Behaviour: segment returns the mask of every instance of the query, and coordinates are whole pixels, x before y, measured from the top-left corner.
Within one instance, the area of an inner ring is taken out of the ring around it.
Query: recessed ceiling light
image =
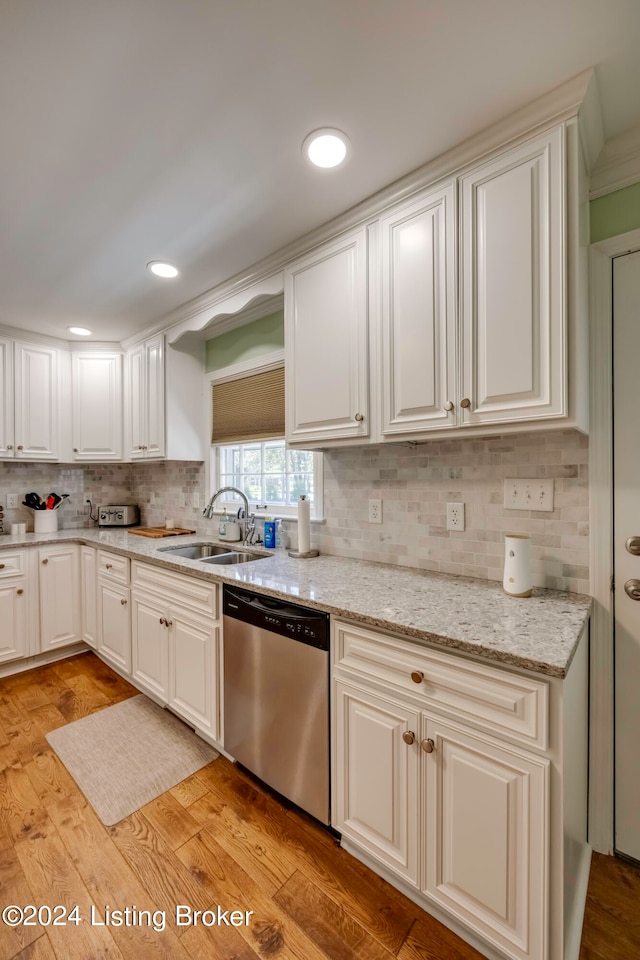
[[[155,275],[162,278],[168,279],[177,277],[179,273],[178,269],[172,264],[162,261],[152,261],[147,264],[147,268]]]
[[[67,329],[72,334],[80,336],[88,336],[92,334],[92,331],[86,328],[75,326],[68,326]]]
[[[305,138],[302,147],[304,156],[313,164],[323,168],[330,168],[339,165],[346,159],[350,146],[349,138],[339,130],[331,128],[323,128],[314,131]]]

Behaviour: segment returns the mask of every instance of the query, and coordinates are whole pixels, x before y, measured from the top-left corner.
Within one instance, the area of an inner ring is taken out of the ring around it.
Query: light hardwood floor
[[[110,960],[158,958],[165,960],[289,960],[480,960],[480,955],[337,846],[333,837],[306,816],[280,800],[222,757],[112,828],[101,823],[45,739],[46,732],[138,693],[92,654],[86,654],[0,681],[0,908],[12,904],[79,905],[80,925],[11,927],[0,924],[0,960]],[[611,858],[595,856],[591,877],[581,960],[633,960],[640,957],[640,872]],[[247,926],[174,925],[177,903],[202,912],[218,908],[254,912]],[[167,919],[163,932],[148,925],[99,926],[90,922],[92,904],[97,922],[105,918],[105,909],[164,911]]]

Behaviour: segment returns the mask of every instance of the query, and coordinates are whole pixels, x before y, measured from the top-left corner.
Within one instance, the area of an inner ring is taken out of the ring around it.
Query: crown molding
[[[386,207],[409,198],[425,187],[434,185],[437,181],[459,175],[469,166],[488,159],[491,155],[521,142],[549,128],[577,116],[583,104],[591,98],[593,106],[588,115],[590,119],[586,150],[589,158],[597,147],[597,91],[593,69],[588,69],[551,91],[435,158],[333,219],[159,319],[156,323],[123,342],[127,347],[158,333],[167,333],[168,343],[174,343],[187,333],[199,332],[213,324],[216,314],[228,315],[243,310],[257,297],[262,286],[270,287],[271,295],[282,293],[284,287],[282,271],[286,263],[352,227],[359,226],[378,216]]]
[[[628,131],[606,143],[591,174],[590,191],[590,198],[594,199],[636,183],[640,181],[640,125]]]

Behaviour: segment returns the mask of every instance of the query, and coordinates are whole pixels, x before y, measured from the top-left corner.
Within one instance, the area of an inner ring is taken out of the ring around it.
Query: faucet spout
[[[222,493],[231,492],[237,494],[243,500],[244,516],[243,527],[245,544],[248,529],[255,529],[255,519],[249,513],[249,506],[247,497],[240,489],[230,486],[224,486],[218,490],[213,494],[203,512],[203,516],[208,519],[213,519],[213,507],[215,502]]]

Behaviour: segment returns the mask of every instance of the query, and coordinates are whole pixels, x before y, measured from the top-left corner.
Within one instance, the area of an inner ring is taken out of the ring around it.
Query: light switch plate
[[[548,512],[553,511],[554,489],[554,479],[516,479],[504,479],[504,509],[530,510]]]

